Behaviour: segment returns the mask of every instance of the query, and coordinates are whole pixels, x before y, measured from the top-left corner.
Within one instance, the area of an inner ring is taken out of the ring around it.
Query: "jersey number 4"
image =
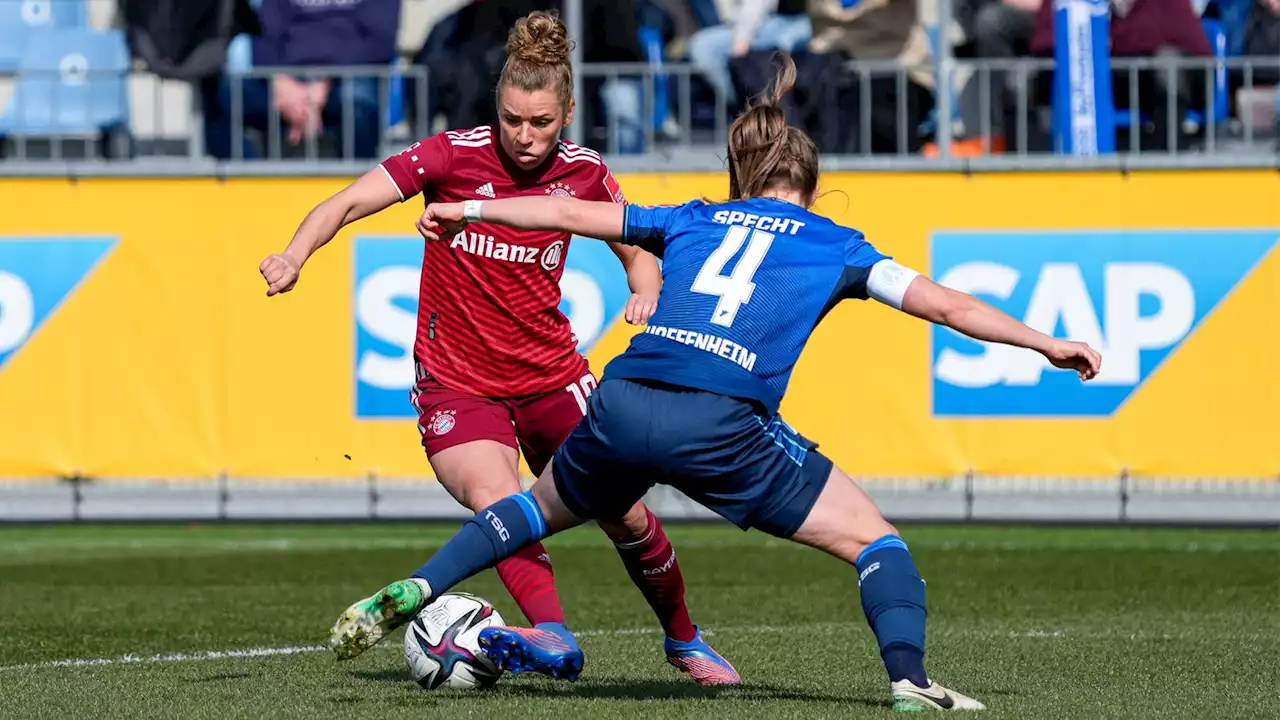
[[[755,288],[753,278],[775,238],[772,233],[740,226],[733,226],[727,232],[719,247],[708,256],[691,287],[692,292],[717,296],[719,298],[710,322],[725,327],[731,327],[741,306],[749,301]],[[722,274],[725,267],[746,242],[747,247],[729,275]]]

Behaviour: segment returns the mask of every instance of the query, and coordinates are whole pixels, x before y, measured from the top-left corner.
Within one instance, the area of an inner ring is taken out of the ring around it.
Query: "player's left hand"
[[[1076,371],[1082,381],[1087,381],[1094,378],[1100,372],[1102,360],[1100,353],[1085,343],[1063,340],[1058,339],[1044,351],[1045,357],[1056,367]]]
[[[628,300],[625,310],[625,320],[632,325],[645,325],[656,310],[658,299],[657,295],[634,293]]]
[[[424,238],[428,240],[437,240],[457,233],[466,225],[463,203],[429,203],[415,225]]]

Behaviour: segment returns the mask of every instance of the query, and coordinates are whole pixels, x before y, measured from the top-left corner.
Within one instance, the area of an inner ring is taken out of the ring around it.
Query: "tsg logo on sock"
[[[23,346],[81,281],[97,266],[114,244],[114,239],[49,237],[45,238],[0,238],[0,369]]]
[[[407,393],[414,380],[413,352],[423,239],[415,237],[357,237],[354,242],[354,291],[353,308],[356,330],[354,357],[355,413],[358,418],[415,418]],[[578,238],[572,243],[560,284],[562,299],[560,308],[570,320],[580,352],[586,352],[621,313],[629,297],[624,270],[605,242]]]
[[[497,533],[499,537],[504,543],[510,540],[510,535],[502,521],[496,514],[491,511],[486,511],[486,518]]]
[[[1038,353],[977,342],[939,325],[932,330],[933,414],[940,416],[1111,416],[1276,244],[1280,231],[1227,231],[1179,232],[936,232],[932,239],[932,276],[942,284],[977,296],[1041,331],[1060,337],[1089,343],[1103,354],[1103,371],[1094,381],[1082,384],[1074,373],[1053,369]]]

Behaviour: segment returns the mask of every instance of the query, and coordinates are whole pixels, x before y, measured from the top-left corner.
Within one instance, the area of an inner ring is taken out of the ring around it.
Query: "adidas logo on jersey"
[[[492,182],[486,183],[476,188],[475,193],[482,196],[492,199],[496,198]]]

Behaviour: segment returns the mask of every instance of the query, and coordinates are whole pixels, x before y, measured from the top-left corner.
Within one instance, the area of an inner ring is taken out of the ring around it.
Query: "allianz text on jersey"
[[[1274,247],[1280,231],[1202,231],[938,232],[931,238],[932,276],[948,287],[974,294],[1037,329],[1052,335],[1090,343],[1104,354],[1103,371],[1094,381],[1083,385],[1074,374],[1053,369],[1035,352],[973,341],[941,326],[932,330],[932,411],[939,416],[1109,416],[1116,412]]]
[[[376,237],[365,236],[354,239],[354,287],[353,312],[355,321],[354,364],[355,417],[363,418],[410,418],[415,416],[407,396],[414,379],[413,354],[423,239],[416,236]],[[562,262],[566,265],[560,283],[562,297],[560,308],[570,320],[580,352],[586,352],[621,314],[630,295],[625,274],[616,257],[605,243],[586,239],[573,240],[567,258],[558,243],[542,251],[504,242],[501,238],[466,231],[447,241],[456,252],[470,253],[496,263],[539,263],[549,270]]]

